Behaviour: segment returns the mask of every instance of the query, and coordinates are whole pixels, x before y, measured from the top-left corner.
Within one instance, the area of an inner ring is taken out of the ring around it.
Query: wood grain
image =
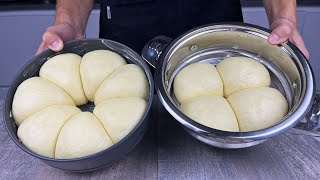
[[[185,132],[175,120],[165,111],[160,102],[156,98],[153,108],[153,123],[145,136],[141,142],[134,150],[121,160],[108,167],[93,172],[81,173],[72,173],[53,168],[47,165],[41,161],[25,153],[15,145],[8,135],[2,118],[3,108],[3,93],[0,92],[0,175],[0,179],[92,179],[182,179],[186,180],[191,179],[262,179],[320,179],[320,142],[315,139],[318,134],[309,134],[293,129],[286,133],[273,138],[259,145],[250,148],[235,150],[228,150],[211,147],[195,139]]]

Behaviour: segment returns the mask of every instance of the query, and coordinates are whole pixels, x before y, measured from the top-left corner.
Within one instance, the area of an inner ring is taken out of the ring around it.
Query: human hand
[[[271,44],[279,44],[288,40],[300,49],[300,51],[304,54],[307,59],[309,59],[309,53],[305,46],[304,42],[300,34],[297,29],[296,25],[291,21],[283,18],[284,19],[278,19],[272,22],[271,27],[272,32],[271,33],[268,39],[268,42]]]
[[[66,41],[72,40],[74,39],[83,38],[83,33],[77,32],[77,29],[70,24],[66,23],[62,23],[60,24],[54,25],[48,28],[47,29],[43,35],[41,44],[40,45],[36,53],[36,55],[40,54],[43,51],[49,48],[54,51],[58,51],[62,50],[64,45],[63,42]]]

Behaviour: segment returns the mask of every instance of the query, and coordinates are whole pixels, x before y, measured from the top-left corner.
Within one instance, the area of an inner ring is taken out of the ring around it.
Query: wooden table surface
[[[93,172],[79,173],[72,173],[53,168],[47,165],[41,161],[25,153],[15,145],[9,136],[5,128],[2,115],[5,91],[3,89],[0,93],[0,163],[0,179],[47,179],[133,179],[137,180],[144,179],[195,179],[199,180],[204,179],[271,179],[275,180],[280,179],[320,179],[320,144],[319,135],[315,134],[309,134],[299,130],[293,129],[281,135],[275,137],[259,145],[249,148],[234,150],[228,150],[211,147],[193,138],[183,130],[180,126],[164,109],[156,98],[153,108],[153,122],[143,139],[134,150],[129,153],[126,157],[108,167]]]

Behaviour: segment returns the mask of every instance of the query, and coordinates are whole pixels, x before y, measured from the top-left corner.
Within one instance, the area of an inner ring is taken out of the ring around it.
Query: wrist
[[[285,19],[289,21],[294,24],[295,27],[297,25],[296,6],[296,0],[265,0],[263,1],[269,21],[270,26],[276,21],[278,21],[282,19]]]
[[[297,24],[293,21],[287,18],[280,18],[275,20],[272,22],[270,22],[270,27],[272,31],[274,29],[281,24],[285,24],[292,29],[293,29],[297,28]]]
[[[292,17],[281,16],[274,18],[271,20],[270,21],[270,27],[271,29],[275,27],[273,26],[276,24],[278,24],[278,22],[283,22],[287,23],[296,28],[297,26],[297,22],[296,18]]]
[[[73,28],[76,33],[83,36],[85,31],[85,29],[82,24],[81,21],[76,18],[73,17],[76,17],[71,15],[71,14],[64,10],[60,9],[59,12],[57,9],[55,23],[53,24],[57,25],[62,24],[66,24],[72,28]]]

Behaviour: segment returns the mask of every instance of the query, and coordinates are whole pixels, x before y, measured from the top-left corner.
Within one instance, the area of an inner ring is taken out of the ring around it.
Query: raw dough
[[[18,126],[27,118],[33,114],[49,106],[54,105],[75,105],[71,97],[62,89],[58,86],[51,82],[43,78],[39,77],[35,77],[28,79],[21,83],[17,89],[14,96],[12,107],[12,112],[15,122]]]
[[[126,61],[119,55],[118,54],[108,50],[97,50],[86,53],[83,57],[80,65],[80,69],[81,77],[85,94],[88,100],[92,102],[94,101],[94,98],[96,91],[103,81],[105,79],[117,68],[126,64]]]
[[[141,119],[146,111],[147,103],[146,101],[138,97],[131,97],[127,98],[119,98],[106,100],[102,102],[94,109],[93,113],[102,123],[107,132],[114,143],[117,143],[134,129]]]
[[[277,123],[282,120],[282,119],[286,114],[288,109],[288,105],[286,100],[284,96],[277,90],[272,88],[266,87],[261,87],[259,88],[252,88],[240,91],[233,94],[229,96],[228,100],[232,107],[235,113],[238,120],[239,126],[241,132],[253,131],[262,129],[267,128]]]
[[[28,148],[34,152],[40,155],[47,157],[54,158],[54,155],[56,143],[59,133],[62,127],[69,118],[73,115],[77,113],[81,112],[81,110],[74,106],[66,105],[53,105],[42,110],[32,115],[28,118],[19,126],[17,134],[22,143]]]
[[[101,85],[96,92],[95,97],[95,104],[97,105],[104,100],[113,98],[130,97],[140,97],[147,100],[149,93],[149,84],[146,76],[143,70],[139,66],[132,64],[128,64],[123,66],[122,66],[112,73],[108,78],[103,81]]]
[[[66,123],[61,130],[57,141],[55,154],[55,158],[64,159],[78,158],[94,154],[103,150],[113,145],[113,144],[105,130],[102,125],[99,121],[92,113],[88,112],[82,112],[72,116]]]
[[[234,113],[231,107],[226,99],[220,96],[200,96],[202,97],[193,98],[192,100],[185,102],[181,104],[180,109],[184,114],[195,121],[208,127],[220,130],[226,131],[239,132],[238,122]]]
[[[55,56],[51,58],[45,63],[43,65],[40,70],[39,75],[41,77],[47,79],[52,82],[56,84],[65,90],[73,99],[76,105],[78,106],[88,103],[84,93],[80,76],[80,67],[81,57],[75,54],[71,53],[65,53],[67,54],[62,54]]]
[[[262,64],[255,60],[250,58],[244,57],[233,57],[222,60],[217,66],[217,69],[222,79],[224,86],[224,96],[229,97],[233,93],[247,88],[256,87],[266,87],[270,85],[270,76],[268,70]]]
[[[174,88],[174,93],[179,102],[182,103],[191,99],[197,97],[205,95],[214,95],[223,96],[223,84],[221,79],[214,65],[208,63],[204,63],[200,62],[201,63],[196,63],[189,65],[181,70],[176,76],[173,84]]]

